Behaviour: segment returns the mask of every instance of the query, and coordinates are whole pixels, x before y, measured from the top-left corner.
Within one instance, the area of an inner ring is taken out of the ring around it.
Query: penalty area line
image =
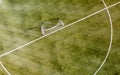
[[[102,9],[97,11],[87,16],[80,19],[69,24],[64,26],[64,27],[59,28],[59,29],[54,31],[50,33],[40,37],[34,40],[27,43],[16,48],[4,53],[0,55],[0,58],[9,54],[20,49],[33,43],[46,37],[54,33],[64,29],[73,25],[77,23],[87,19],[88,18],[93,16],[105,10],[106,10],[106,8],[104,8]],[[107,7],[107,9],[112,7],[117,5],[120,4],[120,1]]]

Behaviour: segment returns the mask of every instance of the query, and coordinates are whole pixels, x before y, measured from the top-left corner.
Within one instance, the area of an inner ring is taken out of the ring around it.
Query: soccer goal
[[[41,27],[41,31],[42,35],[45,35],[50,33],[64,26],[64,22],[60,19],[54,19],[47,21],[43,22],[42,26]]]

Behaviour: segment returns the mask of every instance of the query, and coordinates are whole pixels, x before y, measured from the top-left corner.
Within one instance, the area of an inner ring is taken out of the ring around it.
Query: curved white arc
[[[102,0],[103,3],[107,11],[110,23],[110,27],[111,31],[110,40],[108,51],[105,58],[100,66],[96,71],[94,74],[95,75],[99,72],[105,63],[110,53],[112,45],[113,35],[113,28],[112,19],[108,8],[104,0]]]
[[[4,70],[8,75],[12,75],[11,74],[5,67],[0,60],[0,64]]]

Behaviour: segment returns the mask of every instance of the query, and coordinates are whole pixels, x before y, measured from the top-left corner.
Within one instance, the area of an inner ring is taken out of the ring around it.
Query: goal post
[[[42,23],[41,30],[42,35],[45,35],[50,33],[64,26],[64,22],[60,19],[51,19],[53,20],[46,21]]]

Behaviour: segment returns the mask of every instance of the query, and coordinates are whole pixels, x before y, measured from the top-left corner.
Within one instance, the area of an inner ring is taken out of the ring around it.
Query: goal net
[[[64,26],[64,22],[60,19],[51,19],[53,20],[43,22],[41,28],[42,35],[45,35],[50,33]]]

